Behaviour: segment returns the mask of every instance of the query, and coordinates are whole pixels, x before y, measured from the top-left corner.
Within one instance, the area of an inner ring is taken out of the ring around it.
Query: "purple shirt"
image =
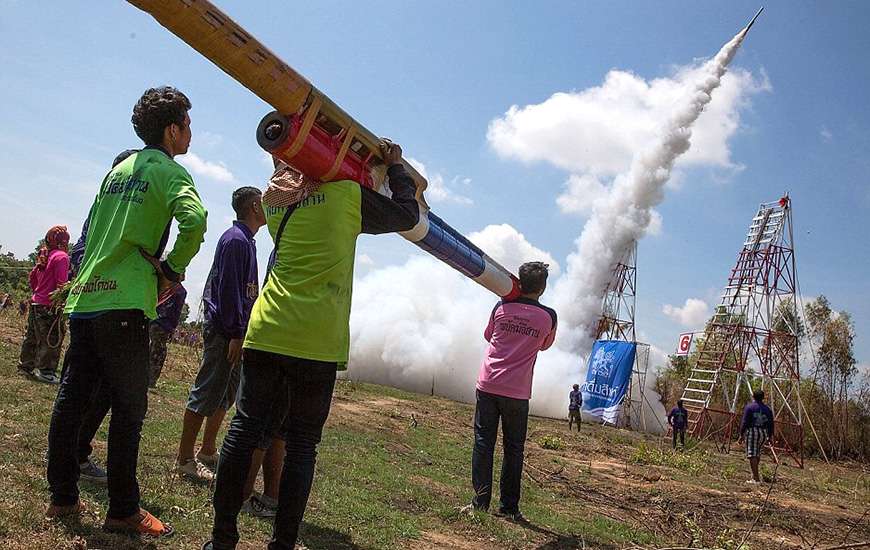
[[[553,343],[556,332],[556,312],[532,299],[519,298],[510,302],[499,302],[493,310],[484,335],[489,344],[479,376],[476,389],[484,392],[506,397],[525,400],[530,399],[534,366],[539,351],[549,348]]]
[[[152,323],[156,323],[162,330],[168,334],[172,334],[178,326],[183,308],[187,295],[187,291],[182,285],[178,285],[175,289],[174,294],[168,299],[156,307],[157,317]]]
[[[223,233],[218,242],[211,270],[207,279],[203,296],[206,320],[214,324],[221,333],[231,339],[244,338],[253,305],[259,292],[257,262],[255,241],[251,230],[242,222],[234,221],[233,226]]]
[[[741,424],[740,433],[742,434],[750,428],[760,428],[765,430],[770,437],[773,434],[774,422],[773,414],[770,408],[764,404],[754,400],[745,407]]]
[[[672,426],[676,429],[681,429],[687,426],[688,415],[688,411],[684,408],[680,409],[677,405],[671,409],[668,415],[668,419]]]

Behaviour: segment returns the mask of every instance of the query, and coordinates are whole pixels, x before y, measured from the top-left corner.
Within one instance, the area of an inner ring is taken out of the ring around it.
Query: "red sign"
[[[690,350],[693,337],[693,333],[685,333],[680,335],[676,355],[681,356],[688,355]]]

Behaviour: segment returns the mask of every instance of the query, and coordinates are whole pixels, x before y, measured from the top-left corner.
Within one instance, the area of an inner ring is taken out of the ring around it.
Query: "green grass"
[[[745,510],[756,510],[759,498],[743,491],[747,465],[740,455],[721,455],[700,444],[683,453],[671,452],[669,442],[654,436],[584,424],[580,433],[566,431],[566,422],[530,417],[521,507],[530,524],[515,524],[485,513],[461,514],[459,508],[471,500],[470,473],[473,406],[364,383],[338,381],[331,414],[319,450],[315,482],[302,531],[302,539],[309,549],[402,549],[465,548],[484,549],[655,548],[695,540],[708,547],[735,548],[752,518]],[[43,461],[50,413],[56,389],[15,375],[20,331],[0,318],[0,480],[0,548],[39,550],[99,548],[124,550],[143,547],[142,542],[100,531],[107,503],[105,489],[82,484],[82,497],[92,512],[73,524],[53,523],[41,519],[48,500]],[[143,506],[173,524],[178,534],[169,540],[143,545],[147,548],[197,549],[208,538],[212,522],[210,488],[185,482],[170,474],[189,385],[199,363],[195,353],[174,346],[157,390],[149,394],[149,408],[140,445],[139,477]],[[824,513],[776,502],[784,518],[780,529],[776,514],[767,515],[753,538],[773,533],[796,540],[795,530],[812,541],[813,531],[845,521],[857,522],[870,496],[866,475],[858,470],[812,462],[807,471],[780,468],[775,493],[827,506]],[[272,529],[269,522],[241,516],[242,548],[262,548]],[[95,456],[105,463],[105,428],[97,436]],[[858,525],[852,537],[870,537],[870,527]],[[753,548],[769,547],[768,539],[750,539]],[[498,485],[501,457],[496,453],[494,486]]]

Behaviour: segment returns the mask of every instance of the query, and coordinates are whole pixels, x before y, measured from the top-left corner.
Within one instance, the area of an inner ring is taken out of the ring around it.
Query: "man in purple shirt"
[[[750,463],[752,478],[746,483],[755,484],[760,483],[759,467],[761,451],[764,445],[774,435],[774,417],[770,408],[763,403],[765,395],[763,391],[759,390],[753,393],[753,401],[745,407],[740,428],[740,440],[746,442],[746,454]]]
[[[166,359],[168,342],[178,326],[187,295],[186,289],[180,284],[174,287],[172,295],[168,299],[157,306],[157,318],[150,323],[149,328],[150,352],[150,366],[149,387],[155,388]]]
[[[238,382],[238,365],[251,310],[259,290],[256,251],[254,236],[266,222],[259,188],[243,187],[233,192],[232,203],[237,219],[218,241],[211,270],[207,279],[203,295],[205,318],[203,329],[204,346],[201,367],[191,388],[183,420],[183,428],[175,468],[176,472],[196,480],[212,481],[217,461],[216,438],[227,409],[234,403]],[[202,423],[207,419],[200,449],[194,456],[194,448]]]
[[[679,436],[682,449],[685,449],[685,435],[688,422],[688,412],[684,407],[684,403],[682,399],[677,401],[676,406],[672,408],[668,415],[668,422],[672,429],[673,441],[673,448],[676,449],[678,436]]]

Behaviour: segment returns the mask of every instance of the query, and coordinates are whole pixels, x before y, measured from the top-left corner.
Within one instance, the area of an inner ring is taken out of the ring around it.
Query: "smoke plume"
[[[652,209],[662,201],[664,188],[678,157],[689,150],[692,127],[718,87],[745,34],[745,29],[725,45],[715,57],[691,72],[696,79],[685,87],[680,102],[651,144],[635,153],[627,171],[615,177],[609,187],[598,187],[591,215],[576,242],[575,251],[569,255],[563,274],[548,253],[535,247],[510,225],[490,226],[468,237],[512,272],[524,261],[543,260],[552,265],[549,294],[545,294],[541,302],[553,304],[559,315],[559,333],[555,347],[539,355],[535,373],[531,406],[533,414],[561,418],[565,415],[568,387],[585,379],[585,359],[592,345],[594,326],[599,316],[603,292],[611,276],[613,266],[631,245],[657,224],[657,213]],[[356,282],[351,322],[352,336],[349,378],[380,383],[469,402],[474,400],[474,385],[485,348],[482,332],[497,298],[429,256],[414,255],[406,264],[372,271]],[[648,397],[647,412],[661,419],[665,412],[655,397]],[[646,386],[651,391],[655,377],[650,373]],[[425,288],[410,281],[426,281]],[[649,429],[658,428],[654,420]]]

